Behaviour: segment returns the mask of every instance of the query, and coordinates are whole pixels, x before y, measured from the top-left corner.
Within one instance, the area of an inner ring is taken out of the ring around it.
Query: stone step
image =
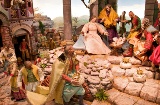
[[[152,69],[149,67],[144,67],[136,65],[133,65],[132,68],[128,69],[123,69],[119,67],[121,66],[117,65],[113,65],[112,63],[112,67],[111,70],[114,77],[119,77],[124,76],[129,77],[133,77],[133,74],[137,72],[137,70],[141,69],[148,79],[153,79],[154,77],[154,72],[150,70]]]
[[[115,79],[114,77],[113,87],[118,90],[122,92],[126,93],[133,96],[139,97],[145,100],[160,104],[160,82],[156,80],[152,79],[146,79],[146,81],[142,83],[138,83],[133,81],[133,78],[129,77],[130,78],[126,77],[116,77]]]
[[[108,101],[113,105],[158,105],[158,104],[151,102],[145,100],[140,98],[141,97],[138,97],[130,95],[127,94],[119,91],[114,88],[109,90],[108,89],[107,94],[109,94],[109,98]]]

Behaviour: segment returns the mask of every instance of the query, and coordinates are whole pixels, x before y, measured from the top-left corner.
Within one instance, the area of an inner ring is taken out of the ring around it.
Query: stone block
[[[120,68],[121,67],[114,67],[111,69],[113,76],[117,77],[124,76],[125,72],[125,70]]]
[[[154,4],[148,4],[150,5],[145,5],[145,9],[148,10],[154,9]]]
[[[146,15],[149,16],[147,15],[153,16],[154,12],[154,10],[145,10],[145,15]]]
[[[125,89],[125,91],[124,92],[131,95],[135,96],[139,96],[140,94],[140,92],[143,86],[143,84],[141,83],[130,82]]]
[[[156,3],[156,0],[144,0],[147,2],[145,3],[149,5],[151,3]]]
[[[121,91],[125,91],[124,90],[127,86],[129,82],[128,83],[128,78],[122,77],[118,77],[114,79],[114,83],[113,84],[114,88],[115,88]]]
[[[158,93],[158,89],[156,88],[154,88],[150,86],[144,86],[141,91],[140,96],[142,98],[145,100],[153,102],[156,102],[156,100]]]
[[[141,99],[140,99],[133,105],[157,105],[159,104],[154,103]]]
[[[122,94],[118,96],[114,102],[115,105],[133,105],[137,102],[135,100],[131,98],[126,94]]]
[[[108,101],[112,103],[113,101],[114,103],[114,101],[121,93],[117,90],[113,88],[113,89],[108,90],[107,93],[108,95],[109,93],[109,97]]]
[[[147,79],[145,83],[144,84],[145,86],[149,86],[155,88],[160,89],[160,85],[158,80],[151,79]]]
[[[132,68],[130,69],[126,69],[125,76],[130,77],[132,77],[135,72],[137,72],[137,69],[136,68]]]

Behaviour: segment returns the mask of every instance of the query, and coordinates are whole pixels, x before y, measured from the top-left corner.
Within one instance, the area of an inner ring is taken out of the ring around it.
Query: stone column
[[[113,9],[116,11],[117,11],[117,0],[108,0],[109,4],[111,4]]]
[[[151,24],[154,24],[155,20],[155,19],[157,16],[158,12],[155,10],[158,10],[158,7],[157,0],[146,0],[145,5],[145,18],[148,18],[149,19]]]
[[[71,0],[63,0],[63,11],[64,25],[64,39],[67,40],[71,40],[72,38],[72,24],[71,11]]]
[[[98,0],[96,0],[92,5],[91,3],[90,10],[90,17],[95,16],[99,17],[98,16]]]

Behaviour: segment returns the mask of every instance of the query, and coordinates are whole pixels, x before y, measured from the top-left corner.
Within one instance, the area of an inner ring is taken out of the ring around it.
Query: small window
[[[31,2],[28,2],[28,7],[31,7]]]

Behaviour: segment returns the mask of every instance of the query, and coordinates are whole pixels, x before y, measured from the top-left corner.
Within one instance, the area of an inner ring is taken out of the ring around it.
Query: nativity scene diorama
[[[84,5],[90,12],[89,20],[80,28],[80,32],[75,35],[74,28],[72,28],[71,15],[71,0],[63,0],[63,8],[64,26],[62,30],[59,30],[52,28],[52,21],[47,17],[42,17],[43,22],[39,19],[40,15],[34,14],[33,4],[33,0],[0,0],[0,71],[0,105],[160,105],[160,90],[159,92],[160,83],[160,36],[159,29],[160,31],[160,12],[158,8],[158,0],[145,0],[145,15],[143,19],[136,15],[136,13],[132,11],[127,12],[124,10],[121,15],[117,13],[117,0],[89,0],[89,5],[83,0],[81,0]],[[129,23],[131,26],[128,32],[125,27]],[[131,18],[129,19],[125,18],[127,14]],[[117,24],[119,24],[119,30],[117,30]],[[48,23],[44,24],[47,20]]]

